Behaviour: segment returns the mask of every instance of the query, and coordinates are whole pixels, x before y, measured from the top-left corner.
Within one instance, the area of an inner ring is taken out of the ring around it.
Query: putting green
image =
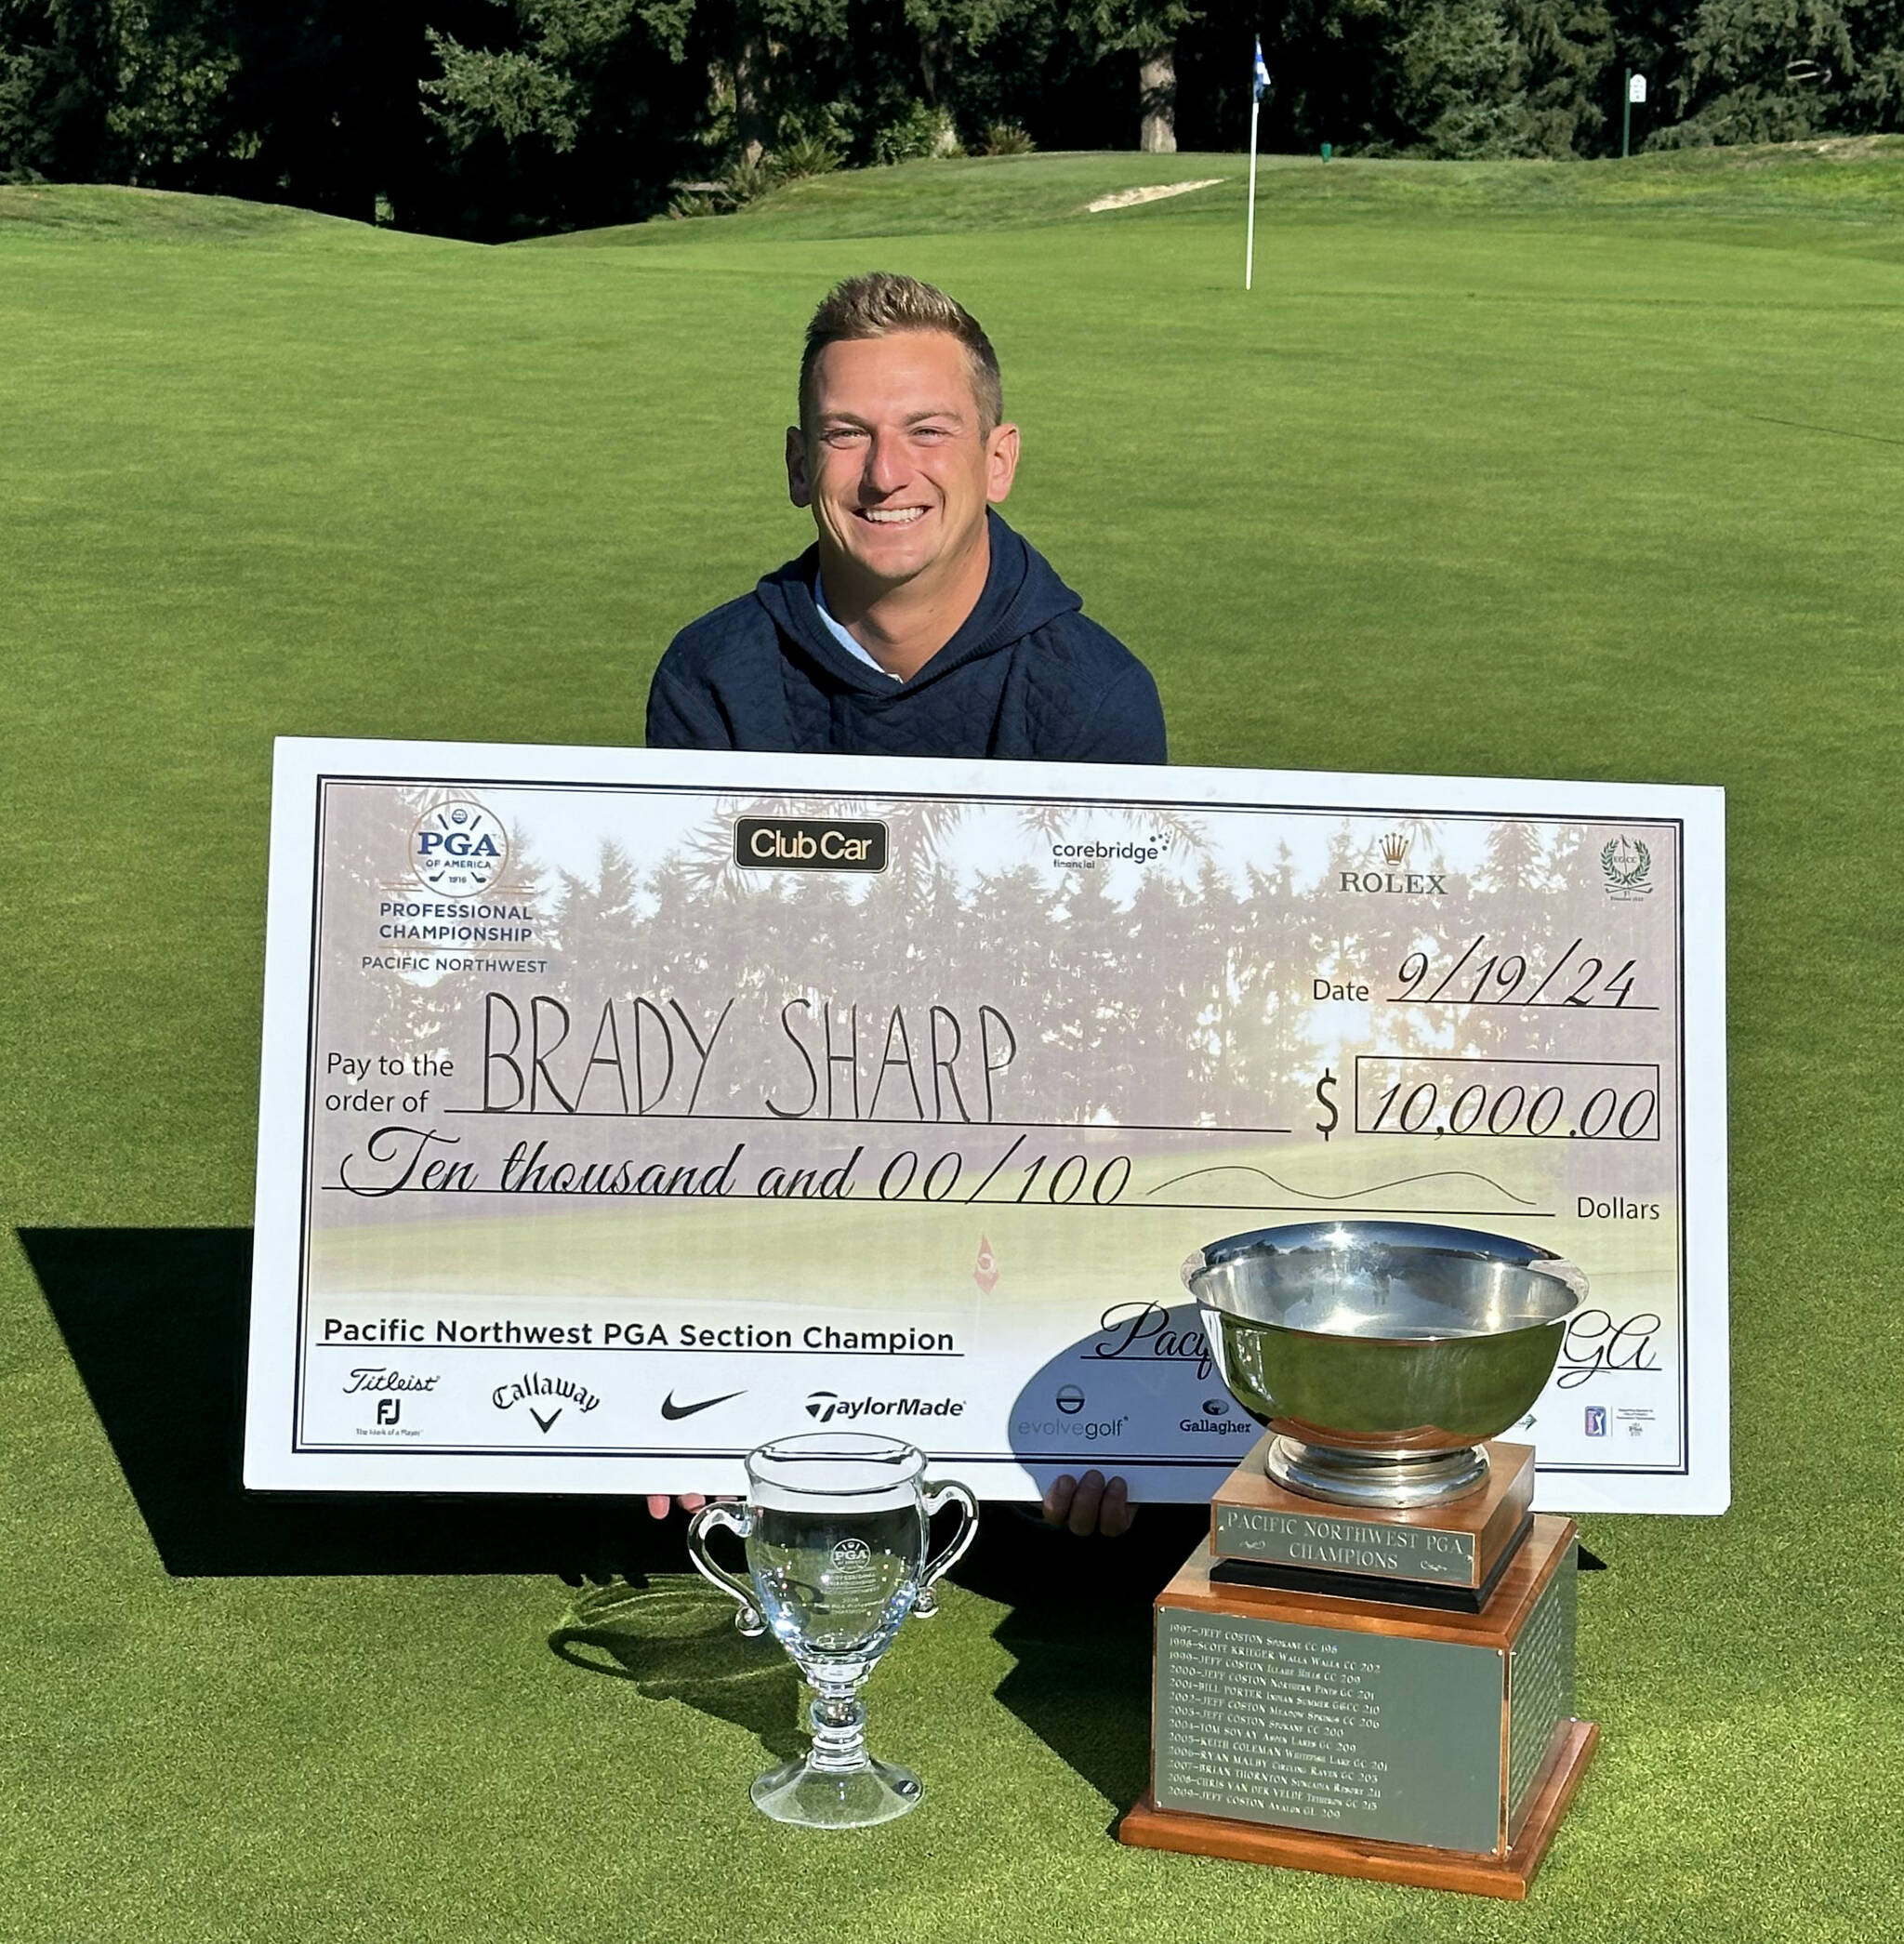
[[[1240,158],[1057,157],[914,167],[798,187],[745,218],[496,251],[137,192],[0,190],[1,526],[0,1094],[0,1400],[6,1440],[0,1938],[562,1941],[583,1937],[1847,1938],[1896,1936],[1903,1784],[1895,1420],[1900,1326],[1884,1253],[1898,1206],[1899,901],[1892,853],[1904,628],[1904,144],[1597,165],[1280,165],[1264,171],[1254,293],[1242,292]],[[1587,1541],[1613,1567],[1583,1581],[1580,1697],[1606,1740],[1527,1910],[1119,1849],[1104,1832],[1144,1780],[1147,1594],[1186,1541],[1156,1520],[1117,1553],[999,1526],[938,1623],[910,1626],[871,1689],[875,1742],[928,1779],[919,1816],[824,1844],[753,1818],[745,1780],[792,1741],[791,1674],[679,1579],[679,1533],[636,1544],[612,1506],[247,1506],[231,1485],[231,1388],[250,1195],[270,737],[285,733],[594,743],[638,741],[648,669],[673,629],[802,544],[777,458],[805,311],[832,279],[879,264],[946,283],[993,331],[1027,455],[1010,513],[1158,676],[1180,761],[1693,781],[1728,788],[1736,1507],[1719,1522],[1594,1519]],[[636,1594],[573,1594],[555,1575],[632,1553],[660,1575]],[[1216,187],[1101,216],[1078,213],[1100,193],[1210,175]]]

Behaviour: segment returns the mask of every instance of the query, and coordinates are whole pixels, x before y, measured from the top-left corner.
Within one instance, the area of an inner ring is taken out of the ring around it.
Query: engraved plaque
[[[1510,1835],[1519,1831],[1554,1737],[1573,1713],[1577,1588],[1577,1546],[1569,1546],[1567,1555],[1537,1602],[1508,1658],[1508,1801]]]
[[[1153,1792],[1158,1808],[1471,1852],[1495,1852],[1501,1845],[1504,1657],[1499,1650],[1165,1606],[1157,1609]]]
[[[1349,1513],[1266,1511],[1230,1503],[1213,1506],[1213,1550],[1221,1556],[1252,1559],[1303,1569],[1470,1586],[1478,1579],[1475,1565],[1476,1536],[1474,1532],[1368,1522]]]

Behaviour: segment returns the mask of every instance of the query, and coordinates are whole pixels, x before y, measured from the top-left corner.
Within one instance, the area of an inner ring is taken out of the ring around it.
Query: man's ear
[[[1004,423],[994,429],[986,442],[986,496],[988,504],[998,504],[1005,500],[1012,489],[1019,458],[1020,440],[1019,429],[1015,424]]]
[[[787,427],[786,441],[786,460],[789,499],[795,507],[804,509],[811,506],[813,495],[808,469],[804,436],[800,427]]]

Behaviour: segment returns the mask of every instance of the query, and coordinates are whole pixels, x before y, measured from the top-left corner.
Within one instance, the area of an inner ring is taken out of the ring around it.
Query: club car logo
[[[440,804],[417,821],[410,840],[410,863],[415,875],[427,889],[439,895],[458,898],[472,897],[488,890],[501,875],[509,860],[508,836],[499,819],[480,804],[469,800]]]
[[[1372,849],[1371,864],[1379,860],[1380,868],[1339,871],[1340,889],[1344,892],[1372,894],[1445,895],[1446,888],[1443,872],[1406,869],[1412,840],[1407,832],[1392,831],[1383,835]]]
[[[882,873],[888,866],[889,830],[884,823],[779,817],[737,819],[734,827],[734,854],[736,866],[751,869],[788,869]]]
[[[1615,902],[1633,902],[1650,895],[1653,889],[1650,879],[1650,853],[1644,841],[1622,834],[1607,842],[1603,848],[1600,860],[1608,896]]]

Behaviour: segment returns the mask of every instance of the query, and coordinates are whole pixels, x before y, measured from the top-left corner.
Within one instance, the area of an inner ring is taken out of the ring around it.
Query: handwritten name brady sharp
[[[771,1118],[988,1124],[999,1117],[999,1080],[1019,1055],[1020,1038],[1001,1010],[985,1002],[966,1012],[938,1002],[868,1007],[835,998],[788,998],[761,1044],[730,1029],[733,998],[716,1012],[643,994],[584,1004],[536,992],[523,1001],[492,990],[483,998],[481,1111],[490,1114],[559,1114],[638,1117],[725,1111],[733,1090],[717,1088],[704,1110],[701,1097],[718,1053],[731,1075],[736,1065],[765,1074],[758,1105]]]

